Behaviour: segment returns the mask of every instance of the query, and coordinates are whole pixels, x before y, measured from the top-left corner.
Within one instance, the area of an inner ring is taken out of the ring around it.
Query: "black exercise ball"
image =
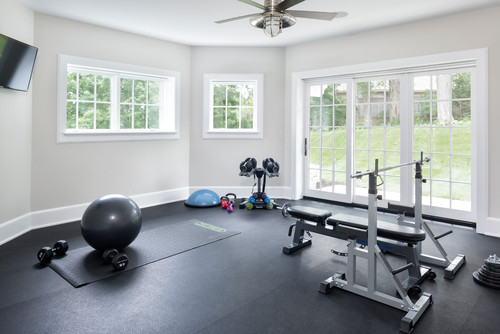
[[[139,234],[142,224],[142,213],[138,205],[132,200],[124,195],[112,194],[101,197],[90,204],[84,213],[81,222],[81,231],[84,238],[89,245],[98,250],[103,251],[109,248],[114,248],[120,250],[126,247],[134,241]]]

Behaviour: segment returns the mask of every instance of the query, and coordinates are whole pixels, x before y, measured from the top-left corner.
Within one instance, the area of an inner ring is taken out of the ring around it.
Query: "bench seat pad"
[[[303,206],[290,206],[287,211],[290,215],[295,218],[314,222],[324,224],[326,219],[332,215],[331,211],[315,208]]]
[[[426,236],[425,231],[411,227],[399,225],[395,223],[384,222],[379,220],[377,223],[377,236],[402,242],[414,243],[424,241]],[[367,217],[363,217],[345,214],[336,214],[327,219],[327,224],[334,226],[338,224],[363,229],[368,229],[368,221]]]

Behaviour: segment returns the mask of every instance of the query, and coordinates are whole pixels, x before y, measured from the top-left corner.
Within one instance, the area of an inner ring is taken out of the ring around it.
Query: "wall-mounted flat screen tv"
[[[28,91],[37,54],[38,48],[24,43],[4,35],[0,33],[0,87],[23,91]]]

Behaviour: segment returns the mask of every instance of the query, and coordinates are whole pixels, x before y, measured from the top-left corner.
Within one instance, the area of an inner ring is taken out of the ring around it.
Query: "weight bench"
[[[308,245],[312,244],[312,240],[304,240],[304,232],[311,231],[333,237],[348,239],[347,252],[343,253],[332,250],[333,253],[347,256],[347,274],[338,272],[320,283],[320,292],[327,293],[334,288],[338,288],[406,312],[400,323],[400,332],[411,333],[416,323],[433,302],[432,295],[426,292],[422,292],[411,276],[406,281],[406,287],[396,275],[408,269],[410,274],[416,267],[415,278],[418,282],[428,277],[432,279],[437,276],[428,268],[419,266],[419,256],[416,245],[420,245],[427,235],[420,228],[397,225],[392,225],[385,223],[378,224],[377,211],[377,203],[382,197],[377,194],[378,181],[381,172],[406,166],[415,165],[416,179],[421,178],[421,166],[430,159],[424,159],[421,151],[421,159],[414,161],[378,169],[378,159],[375,159],[375,169],[351,175],[351,178],[361,178],[369,175],[368,186],[368,219],[347,215],[339,215],[331,216],[331,212],[325,210],[301,207],[291,207],[285,203],[282,209],[283,216],[291,215],[298,220],[290,228],[288,233],[290,237],[295,226],[296,229],[292,243],[283,249],[284,254],[289,254]],[[389,280],[394,286],[397,292],[397,297],[378,290],[377,283],[377,270],[380,266],[389,276]],[[391,253],[403,255],[407,258],[407,264],[399,268],[393,269],[382,249],[392,248]],[[358,258],[366,259],[367,266],[366,284],[361,284],[356,278],[358,270],[357,263]],[[414,302],[410,299],[409,294],[414,287],[418,287],[419,298]]]
[[[310,232],[316,233],[348,241],[348,252],[341,252],[331,249],[334,254],[348,257],[348,267],[347,274],[338,272],[320,283],[320,292],[327,293],[335,287],[360,294],[364,296],[394,307],[404,309],[403,305],[406,304],[408,313],[401,321],[401,326],[400,330],[407,333],[411,332],[415,323],[429,305],[433,303],[431,295],[422,291],[419,284],[426,279],[433,279],[437,276],[430,268],[419,264],[417,244],[425,240],[426,234],[423,230],[386,222],[377,222],[377,257],[381,259],[392,275],[395,286],[401,299],[379,293],[373,293],[367,288],[361,288],[356,284],[355,256],[366,256],[365,251],[356,247],[357,244],[368,245],[368,219],[362,217],[345,214],[333,214],[327,210],[303,206],[293,206],[285,205],[282,212],[284,216],[290,216],[296,219],[295,223],[291,225],[288,232],[289,237],[295,231],[292,243],[282,248],[284,254],[290,254],[312,244]],[[382,249],[396,255],[405,256],[407,264],[394,270],[385,258]],[[408,277],[402,282],[395,276],[408,269]],[[407,295],[421,295],[416,305],[412,303]],[[310,238],[306,239],[304,234],[308,234]]]
[[[310,232],[316,233],[344,240],[354,239],[358,244],[367,245],[368,223],[367,218],[345,214],[336,214],[332,216],[331,212],[326,210],[302,206],[289,206],[285,208],[289,216],[297,219],[296,223],[290,226],[288,234],[290,237],[295,227],[295,232],[292,243],[282,248],[284,254],[290,254],[312,244]],[[411,227],[379,221],[377,225],[377,244],[382,250],[405,257],[407,264],[414,264],[408,268],[408,277],[401,283],[404,289],[412,295],[420,294],[421,290],[419,286],[426,278],[433,279],[437,276],[430,267],[420,265],[419,261],[417,244],[426,239],[426,233],[422,230]],[[347,257],[347,253],[331,249],[334,254]],[[304,234],[309,235],[307,239]]]

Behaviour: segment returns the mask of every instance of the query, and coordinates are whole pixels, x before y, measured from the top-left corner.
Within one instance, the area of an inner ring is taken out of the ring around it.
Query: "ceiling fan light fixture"
[[[274,12],[269,12],[271,13],[265,13],[264,15],[263,26],[263,30],[265,34],[271,37],[275,37],[279,35],[282,31],[283,26],[283,22],[282,20],[283,14]]]

